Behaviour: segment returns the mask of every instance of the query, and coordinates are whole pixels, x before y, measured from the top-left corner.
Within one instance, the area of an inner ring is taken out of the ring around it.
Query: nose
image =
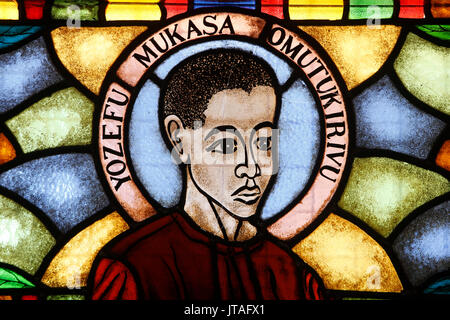
[[[248,153],[246,153],[245,160],[244,162],[237,165],[235,169],[235,173],[236,177],[241,178],[248,177],[246,178],[252,179],[256,177],[261,175],[261,170],[259,165],[254,160],[252,156],[248,156]]]

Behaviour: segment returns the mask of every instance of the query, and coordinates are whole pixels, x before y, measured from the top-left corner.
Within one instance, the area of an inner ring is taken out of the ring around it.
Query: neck
[[[204,230],[228,241],[243,241],[251,239],[255,236],[257,231],[255,227],[247,221],[239,219],[231,215],[228,211],[224,209],[211,199],[201,193],[193,182],[188,169],[187,170],[187,178],[186,193],[184,209],[191,219]]]

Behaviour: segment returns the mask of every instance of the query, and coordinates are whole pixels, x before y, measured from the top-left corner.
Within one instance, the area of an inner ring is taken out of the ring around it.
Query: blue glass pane
[[[367,148],[382,149],[388,149],[423,159],[427,158],[434,141],[445,127],[444,122],[420,110],[408,101],[394,86],[388,76],[385,76],[360,94],[353,100],[356,118],[356,141],[358,146]]]
[[[46,213],[59,229],[64,232],[107,206],[109,202],[98,179],[92,156],[88,154],[60,154],[30,161],[0,174],[0,185],[18,194]]]
[[[51,62],[43,39],[39,38],[23,46],[19,49],[12,52],[0,55],[0,113],[6,112],[33,95],[54,84],[63,80]]]
[[[449,216],[450,200],[427,211],[414,219],[396,238],[393,245],[394,250],[399,259],[406,274],[413,285],[419,285],[434,275],[450,269],[450,214]]]

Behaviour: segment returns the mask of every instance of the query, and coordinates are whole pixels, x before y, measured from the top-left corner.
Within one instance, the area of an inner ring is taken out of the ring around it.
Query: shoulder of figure
[[[144,245],[151,248],[152,244],[156,243],[160,246],[167,240],[170,233],[177,232],[173,229],[178,229],[177,225],[174,221],[172,214],[151,218],[150,220],[135,228],[129,230],[117,238],[106,247],[104,249],[104,253],[108,256],[118,257],[123,255],[137,247]]]
[[[122,262],[105,258],[102,258],[99,262],[92,277],[92,291],[90,292],[92,300],[136,300],[138,297],[138,291],[136,282],[132,273]]]
[[[279,241],[272,239],[268,239],[263,241],[263,245],[258,248],[258,255],[265,257],[270,257],[271,265],[276,266],[281,266],[285,268],[289,267],[296,268],[303,270],[311,270],[308,264],[305,263],[298,255],[294,253],[290,247],[281,241]]]
[[[262,241],[262,245],[261,245],[258,250],[262,253],[260,254],[268,255],[272,255],[280,258],[283,259],[291,260],[293,257],[291,253],[290,254],[291,251],[288,246],[281,242],[275,241],[274,240],[269,238],[270,239],[265,239]]]
[[[272,269],[276,269],[280,268],[285,269],[290,269],[294,270],[301,263],[298,258],[292,252],[289,247],[271,239],[264,239],[253,251],[251,255],[254,259],[258,259],[264,260],[268,267]]]
[[[281,270],[285,271],[290,269],[294,271],[300,281],[304,294],[306,299],[322,299],[329,298],[326,293],[326,290],[322,280],[315,270],[310,266],[291,250],[288,246],[273,240],[266,240],[262,248],[261,254],[270,257],[271,261],[269,264],[273,272],[280,272]]]

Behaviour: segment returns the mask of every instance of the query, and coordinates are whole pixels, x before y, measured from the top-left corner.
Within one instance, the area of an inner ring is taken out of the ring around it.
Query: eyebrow
[[[273,123],[269,121],[265,121],[265,122],[260,123],[253,128],[253,129],[255,132],[260,129],[264,127],[269,127],[273,129],[277,128],[276,127]]]
[[[209,137],[219,132],[222,132],[233,131],[234,134],[238,135],[238,137],[242,138],[240,134],[237,129],[233,126],[229,125],[222,125],[224,126],[219,126],[214,128],[208,133],[204,139],[205,142]]]
[[[249,138],[253,139],[253,137],[259,129],[264,128],[271,127],[269,128],[275,129],[276,127],[273,123],[269,121],[265,121],[265,122],[260,123],[254,127],[251,133],[251,137]]]

